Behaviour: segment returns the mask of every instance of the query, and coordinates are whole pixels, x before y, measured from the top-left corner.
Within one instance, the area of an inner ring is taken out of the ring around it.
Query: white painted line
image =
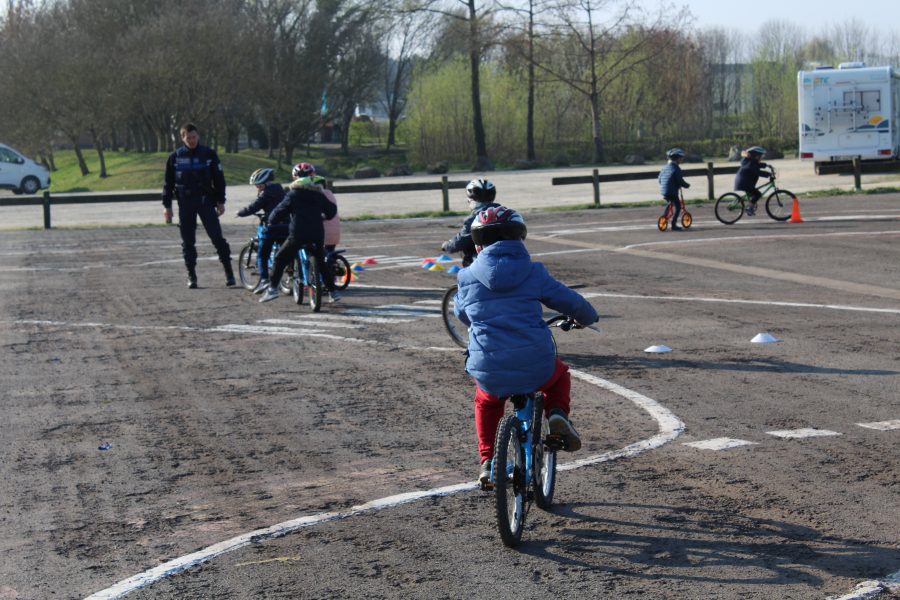
[[[108,588],[90,595],[86,600],[112,600],[216,557],[249,545],[277,538],[297,530],[327,522],[344,519],[361,514],[398,506],[422,499],[449,495],[478,489],[478,482],[468,482],[434,489],[397,494],[352,507],[348,510],[322,513],[301,517],[241,535],[178,558],[173,559],[153,568],[123,580]],[[630,445],[620,450],[608,452],[558,466],[558,471],[566,471],[619,458],[630,457],[660,446],[676,438],[684,429],[684,423],[667,409],[656,401],[626,388],[594,376],[573,369],[569,372],[575,377],[627,398],[651,415],[658,422],[658,433],[652,437]]]
[[[883,592],[900,592],[900,571],[898,571],[880,580],[870,580],[862,582],[855,587],[853,591],[847,594],[837,597],[830,596],[827,600],[866,600],[876,598]]]
[[[799,439],[815,437],[836,436],[844,435],[841,433],[829,430],[809,428],[800,428],[802,429],[788,430],[776,430],[766,432],[767,434],[785,439]]]
[[[293,337],[317,337],[350,342],[373,344],[377,342],[355,338],[351,338],[329,334],[323,331],[312,329],[298,329],[286,327],[265,326],[234,324],[223,325],[208,329],[207,331],[234,333],[245,333],[267,335],[273,335]]]
[[[669,240],[639,243],[623,246],[618,250],[627,250],[644,247],[674,245],[684,245],[709,242],[733,242],[761,241],[773,239],[792,239],[822,237],[839,237],[862,236],[866,237],[888,235],[900,235],[900,231],[882,231],[878,232],[842,232],[808,233],[796,232],[792,233],[745,236],[728,236],[697,238],[682,238],[675,240]]]
[[[857,423],[858,426],[875,430],[884,431],[900,429],[900,420],[888,420],[888,421],[864,423]]]
[[[371,284],[359,283],[354,280],[353,283],[354,288],[358,287],[358,288],[382,290],[393,291],[433,291],[438,292],[445,291],[449,288],[451,284],[449,284],[443,287],[424,287],[402,286],[377,285]]]
[[[354,308],[342,311],[342,314],[354,316],[368,316],[373,315],[377,316],[416,317],[437,318],[442,315],[438,312],[425,312],[421,309],[404,310],[386,309],[374,309]]]
[[[257,322],[267,325],[287,325],[316,326],[327,328],[365,329],[364,325],[347,322],[338,322],[314,318],[305,319],[265,319]]]
[[[755,445],[759,443],[745,440],[728,438],[716,438],[707,440],[695,442],[685,443],[683,445],[699,449],[713,450],[715,451],[750,445]]]
[[[630,299],[701,302],[735,304],[741,304],[790,307],[801,308],[810,308],[890,314],[900,315],[900,309],[860,307],[856,306],[776,301],[764,301],[722,298],[700,297],[668,296],[660,296],[625,294],[593,292],[587,292],[581,295],[588,299],[600,297]]]
[[[388,304],[384,305],[380,305],[373,308],[377,309],[396,310],[412,311],[417,314],[426,313],[433,313],[442,311],[437,307],[416,305],[414,304]]]

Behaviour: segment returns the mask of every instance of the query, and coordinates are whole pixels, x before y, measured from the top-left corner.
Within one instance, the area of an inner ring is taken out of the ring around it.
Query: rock
[[[737,162],[741,160],[741,148],[735,145],[730,148],[727,161],[732,162]]]
[[[440,161],[428,165],[426,170],[430,174],[446,174],[449,170],[449,165],[448,161]]]
[[[539,167],[539,162],[525,159],[520,159],[515,161],[515,168],[519,170],[529,170],[534,169]]]
[[[380,172],[374,167],[370,166],[364,166],[354,171],[353,175],[353,179],[358,179],[377,178],[381,176]]]
[[[407,164],[403,164],[399,165],[396,165],[392,167],[387,171],[386,176],[408,176],[413,174],[411,167]]]
[[[641,165],[645,164],[645,160],[643,156],[634,154],[629,154],[624,157],[623,163],[627,165]]]

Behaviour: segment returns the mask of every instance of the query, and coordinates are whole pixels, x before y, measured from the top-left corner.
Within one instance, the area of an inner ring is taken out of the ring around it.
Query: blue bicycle
[[[314,312],[320,312],[324,287],[324,279],[320,272],[318,263],[315,259],[315,245],[302,245],[298,250],[298,256],[293,260],[291,265],[285,271],[285,276],[289,279],[292,296],[297,304],[303,304],[304,290],[308,295],[310,308]]]
[[[513,547],[520,542],[529,505],[532,501],[543,510],[550,510],[555,489],[557,451],[565,449],[565,440],[560,436],[551,434],[544,408],[544,396],[539,391],[527,394],[518,394],[507,397],[514,407],[514,413],[503,417],[498,427],[492,464],[491,483],[495,493],[496,519],[501,539],[506,546]],[[578,325],[571,317],[559,315],[548,320],[547,324],[568,331]]]

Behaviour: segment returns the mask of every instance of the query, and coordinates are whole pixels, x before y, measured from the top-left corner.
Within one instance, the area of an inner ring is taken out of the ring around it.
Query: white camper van
[[[867,67],[862,63],[845,63],[836,68],[826,68],[798,72],[799,140],[800,160],[815,161],[817,173],[822,164],[848,162],[859,156],[862,161],[900,159],[900,128],[897,123],[900,116],[900,75],[889,66]]]

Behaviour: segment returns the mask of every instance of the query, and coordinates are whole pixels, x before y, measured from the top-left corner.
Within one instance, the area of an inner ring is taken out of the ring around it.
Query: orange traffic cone
[[[799,201],[795,196],[793,199],[792,213],[790,218],[788,222],[793,223],[802,223],[803,221],[800,212]]]

